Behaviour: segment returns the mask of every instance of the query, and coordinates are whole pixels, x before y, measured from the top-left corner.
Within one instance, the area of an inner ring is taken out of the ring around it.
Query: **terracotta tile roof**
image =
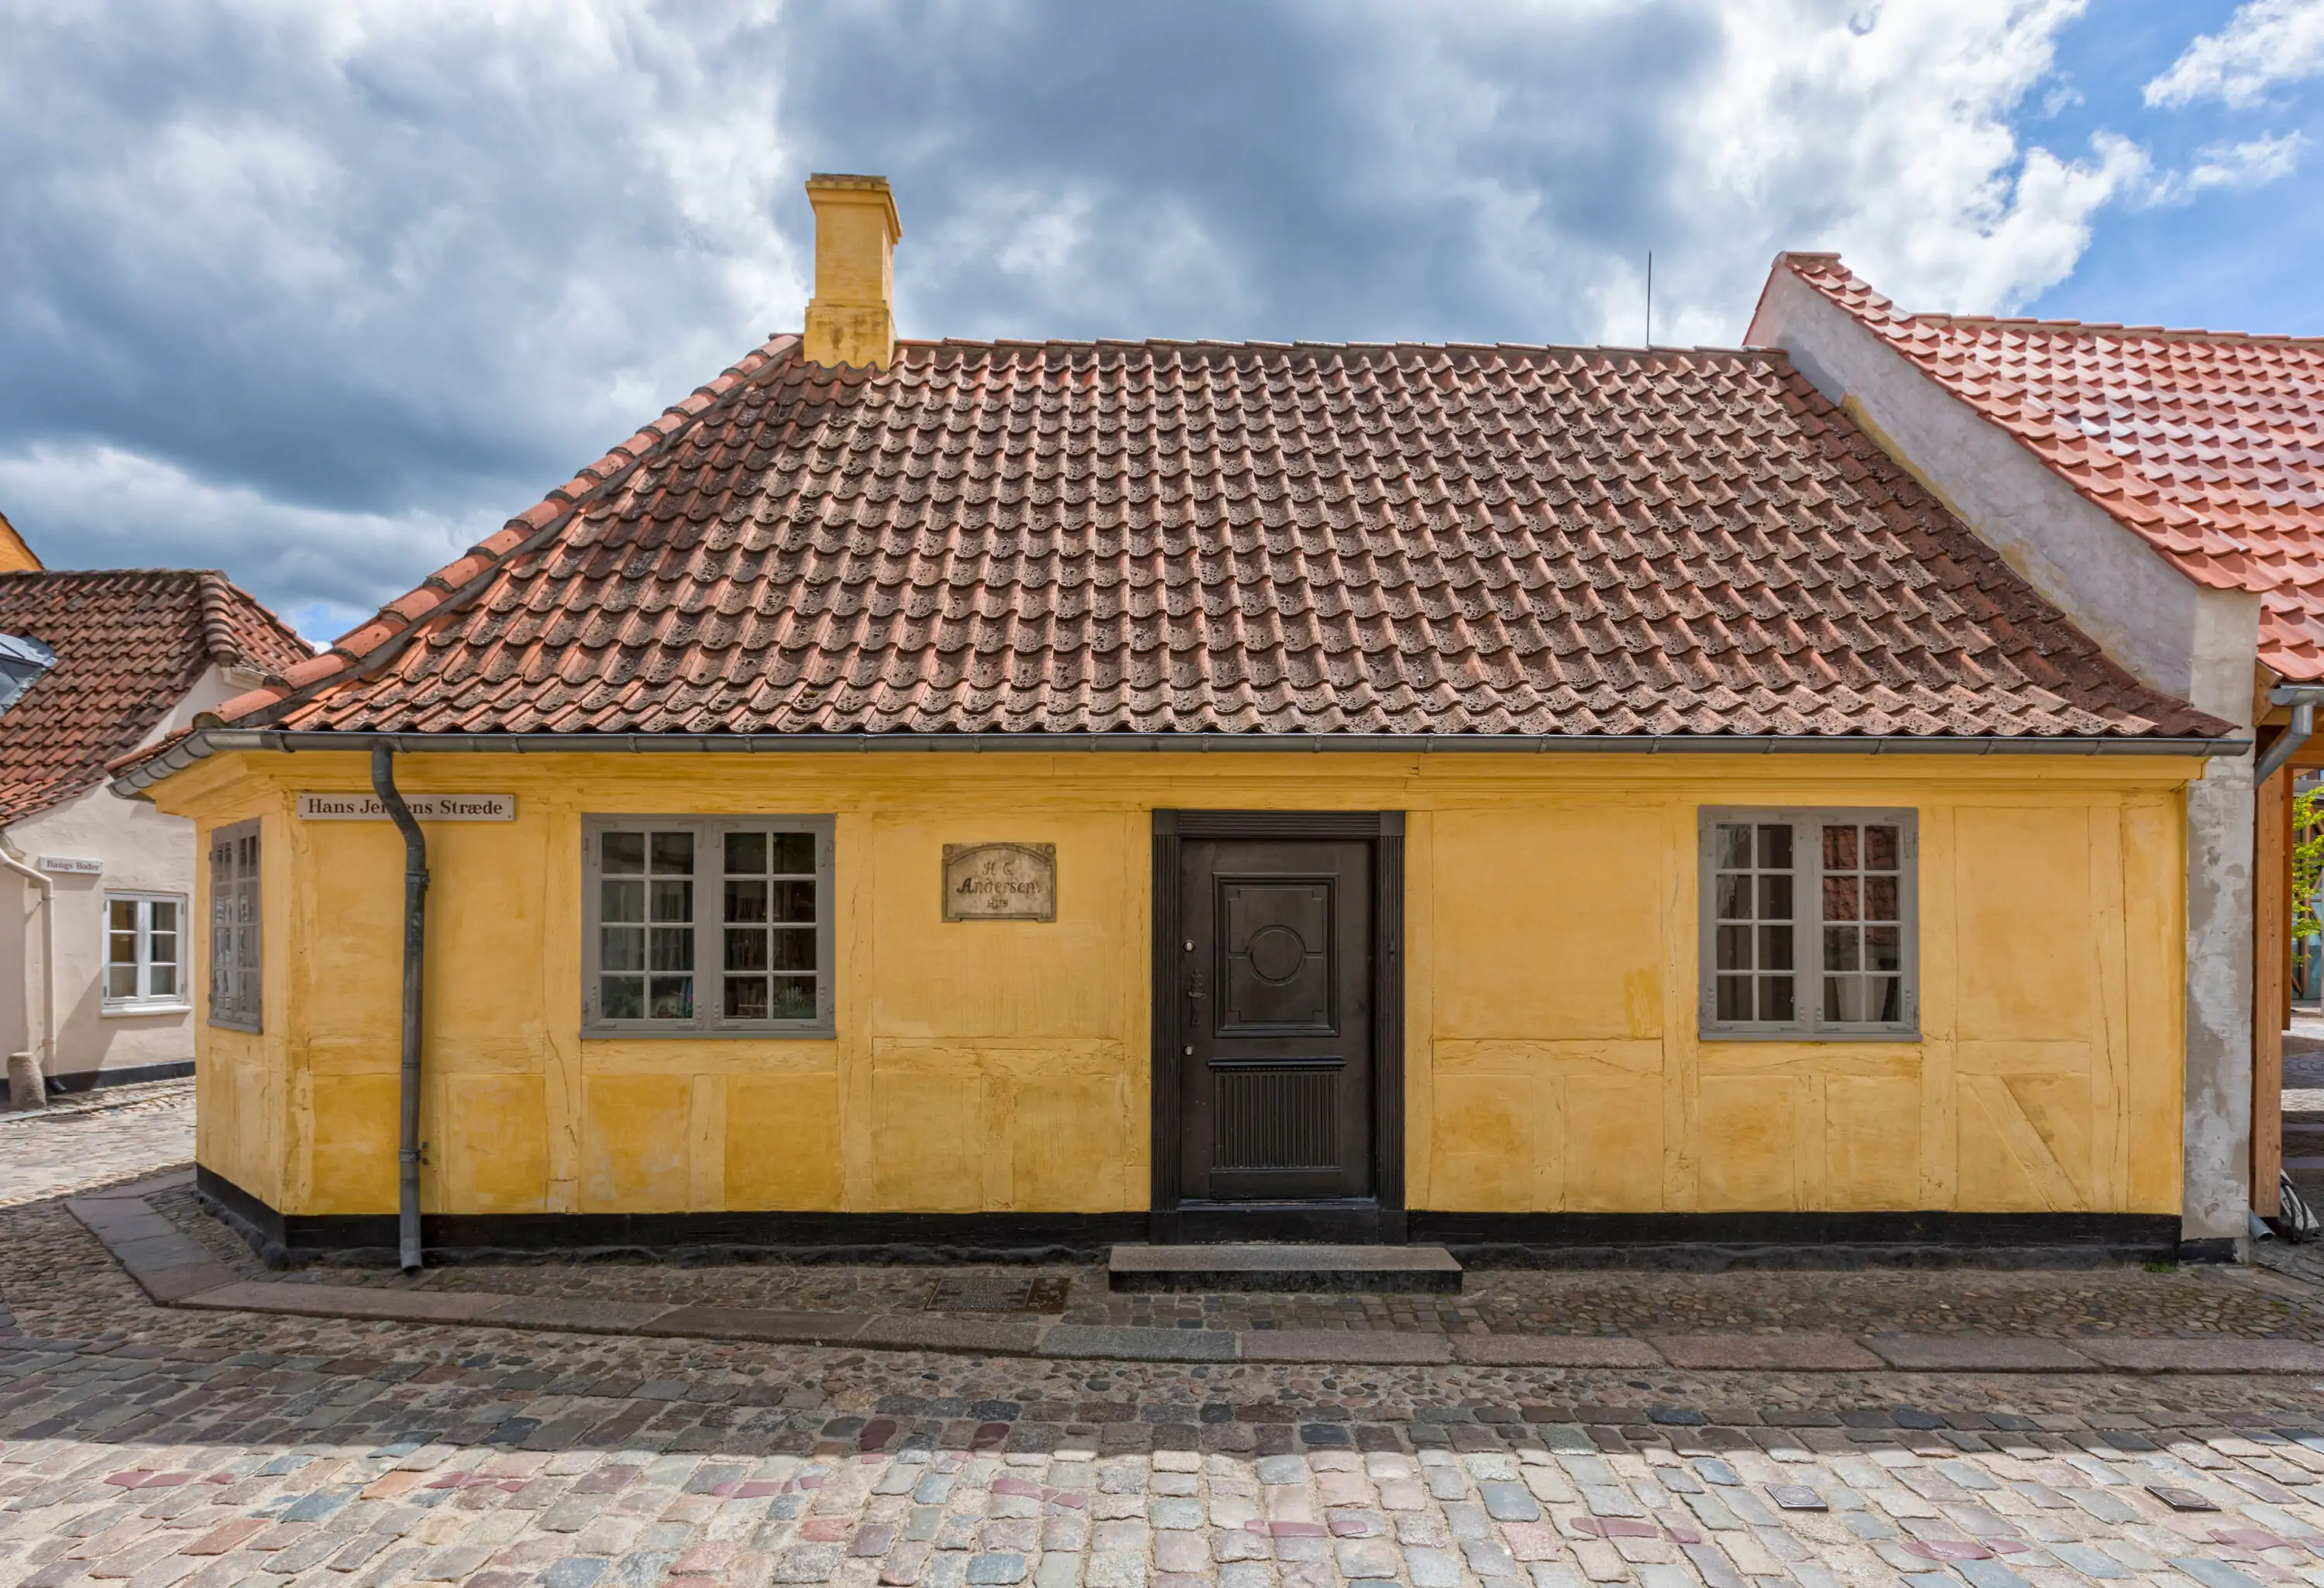
[[[779,337],[321,657],[222,711],[239,726],[411,733],[1204,734],[1868,735],[2221,735],[2227,728],[2125,676],[1773,353],[1178,343],[903,343],[884,373],[807,365]]]
[[[262,605],[216,572],[183,570],[51,571],[0,573],[0,632],[37,639],[56,652],[56,663],[0,716],[0,824],[16,821],[84,791],[102,780],[108,762],[133,749],[160,723],[213,664],[244,666],[272,677],[312,656],[312,650]]]
[[[1939,383],[2024,442],[2085,496],[2143,537],[2190,577],[2210,586],[2255,590],[2264,597],[2259,659],[2286,679],[2324,679],[2324,340],[2089,323],[1904,313],[1830,254],[1785,254],[1778,261],[1886,340]]]

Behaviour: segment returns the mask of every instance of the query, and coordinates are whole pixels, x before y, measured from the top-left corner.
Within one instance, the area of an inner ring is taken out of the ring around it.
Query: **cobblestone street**
[[[157,1307],[62,1205],[60,1195],[181,1164],[190,1143],[183,1103],[0,1129],[0,1583],[615,1584],[772,1583],[1064,1588],[1267,1588],[1396,1581],[1424,1588],[1906,1583],[1995,1588],[2141,1580],[2178,1588],[2324,1581],[2324,1384],[2304,1375],[1774,1373],[1073,1362],[454,1327]],[[1511,1296],[1582,1333],[1625,1326],[1631,1309],[1658,1306],[1709,1328],[1856,1328],[1953,1311],[1988,1328],[2019,1318],[2028,1340],[2111,1332],[2314,1338],[2319,1312],[2292,1280],[2134,1269],[2042,1274],[1473,1276],[1471,1294],[1400,1327],[1496,1327],[1493,1297]],[[429,1283],[697,1296],[894,1292],[892,1305],[926,1306],[926,1273],[544,1264],[443,1270]],[[1305,1301],[1151,1297],[1204,1318]],[[1083,1275],[1069,1306],[1148,1299],[1092,1297]]]

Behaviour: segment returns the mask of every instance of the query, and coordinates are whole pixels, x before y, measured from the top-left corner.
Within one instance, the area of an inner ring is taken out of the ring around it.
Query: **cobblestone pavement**
[[[92,1092],[58,1100],[41,1113],[0,1113],[0,1208],[130,1178],[190,1159],[194,1143],[193,1082],[183,1080]]]
[[[475,1584],[480,1587],[832,1583],[846,1588],[1316,1588],[1396,1581],[1416,1588],[1853,1587],[2050,1588],[2134,1582],[2178,1588],[2324,1581],[2324,1383],[2308,1378],[1720,1373],[1102,1363],[785,1347],[178,1311],[154,1307],[51,1194],[0,1208],[0,1584]],[[2049,1275],[2135,1304],[2152,1275]],[[1670,1280],[1716,1297],[1738,1275]],[[78,1164],[58,1168],[57,1186],[89,1183]],[[672,1269],[672,1283],[732,1271]]]

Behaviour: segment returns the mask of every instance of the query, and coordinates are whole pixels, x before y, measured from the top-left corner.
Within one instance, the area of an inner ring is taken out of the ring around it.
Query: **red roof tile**
[[[86,790],[101,780],[108,762],[134,748],[214,664],[247,667],[274,677],[313,651],[259,603],[216,572],[182,570],[50,571],[0,574],[0,632],[37,639],[55,651],[56,660],[0,718],[0,824],[20,820]]]
[[[2259,659],[2285,679],[2324,679],[2324,340],[2089,323],[1904,313],[1831,254],[1785,254],[1778,261],[1884,338],[1940,383],[2017,438],[2084,495],[2144,538],[2190,577],[2209,586],[2254,590],[2264,597]]]
[[[429,582],[438,605],[391,605],[309,675],[235,704],[235,725],[401,733],[1210,734],[1866,735],[2220,735],[2227,727],[2130,680],[1773,353],[1375,346],[902,343],[884,373],[806,365],[785,337],[755,352],[722,380]]]

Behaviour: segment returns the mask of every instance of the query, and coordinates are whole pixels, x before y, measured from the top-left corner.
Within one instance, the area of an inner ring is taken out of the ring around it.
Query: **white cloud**
[[[2324,0],[2250,0],[2236,11],[2221,32],[2198,36],[2166,70],[2144,85],[2144,100],[2150,106],[2182,106],[2207,98],[2217,98],[2232,107],[2248,107],[2260,102],[2271,86],[2324,74]]]
[[[328,640],[369,614],[382,599],[409,587],[494,530],[506,515],[466,520],[421,510],[393,513],[324,510],[289,504],[247,486],[209,484],[166,462],[102,445],[37,445],[0,455],[0,495],[43,561],[54,567],[161,566],[223,568],[245,586],[292,594],[282,611],[311,640]]]
[[[2246,142],[2209,144],[2200,151],[2198,162],[2186,172],[2185,186],[2191,191],[2217,189],[2243,189],[2264,185],[2292,175],[2309,140],[2296,132],[2281,136],[2264,136]]]

